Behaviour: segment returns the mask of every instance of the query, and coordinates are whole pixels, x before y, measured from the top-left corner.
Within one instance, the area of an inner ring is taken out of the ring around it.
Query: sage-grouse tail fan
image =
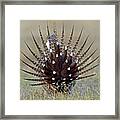
[[[33,86],[44,86],[44,85],[48,86],[48,90],[49,89],[56,92],[65,93],[69,93],[69,92],[74,86],[77,80],[78,81],[86,78],[90,78],[96,75],[97,74],[89,71],[91,71],[99,65],[100,64],[95,64],[97,59],[99,59],[99,56],[96,57],[91,60],[91,59],[96,53],[97,49],[92,49],[92,52],[89,53],[94,43],[92,40],[90,44],[86,46],[87,43],[89,39],[89,34],[84,40],[81,45],[79,45],[82,37],[83,32],[83,28],[81,29],[77,39],[72,47],[71,45],[73,38],[75,27],[73,26],[71,30],[68,42],[66,46],[64,45],[65,37],[65,27],[63,24],[60,37],[59,39],[58,37],[55,30],[51,33],[50,32],[48,24],[46,28],[47,32],[47,40],[48,41],[44,40],[40,26],[39,27],[39,34],[43,48],[41,50],[41,48],[32,32],[31,33],[32,38],[35,45],[39,53],[39,55],[36,54],[26,42],[25,43],[26,46],[35,59],[31,59],[28,55],[21,51],[22,55],[26,58],[26,61],[21,60],[21,62],[33,71],[34,72],[32,72],[27,69],[20,69],[24,72],[34,77],[30,78],[24,78],[24,80],[31,81],[30,85]],[[28,65],[27,61],[31,62]]]

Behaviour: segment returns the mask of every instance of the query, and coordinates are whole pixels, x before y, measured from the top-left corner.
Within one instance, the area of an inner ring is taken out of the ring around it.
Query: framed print
[[[20,1],[10,2],[4,1],[1,5],[2,10],[1,15],[2,24],[1,25],[1,118],[6,119],[6,118],[11,119],[99,119],[119,119],[119,68],[118,70],[119,62],[119,2],[117,1],[44,1]]]

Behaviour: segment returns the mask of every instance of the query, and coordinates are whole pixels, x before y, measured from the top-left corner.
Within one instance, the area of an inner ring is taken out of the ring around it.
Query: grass
[[[21,76],[20,89],[20,99],[23,100],[99,100],[100,98],[100,83],[99,76],[95,76],[97,77],[94,77],[94,79],[86,79],[79,81],[77,81],[73,89],[72,88],[72,93],[70,94],[62,94],[60,93],[56,95],[50,94],[49,91],[45,91],[45,89],[41,86],[37,86],[33,87],[29,85],[30,82],[23,80]]]

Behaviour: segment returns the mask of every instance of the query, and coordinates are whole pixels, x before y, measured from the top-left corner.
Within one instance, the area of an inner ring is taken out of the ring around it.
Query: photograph
[[[20,100],[100,100],[100,20],[20,20]]]

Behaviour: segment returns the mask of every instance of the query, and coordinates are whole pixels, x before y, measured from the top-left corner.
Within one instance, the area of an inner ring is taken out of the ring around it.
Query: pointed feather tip
[[[27,46],[28,49],[30,49],[30,48],[26,41],[24,41],[26,46]]]
[[[24,63],[24,62],[21,58],[20,61]]]
[[[20,50],[20,52],[23,56],[24,54],[24,52]]]
[[[31,31],[30,33],[34,39],[34,37],[33,32]]]
[[[23,69],[19,69],[24,72],[27,71]]]
[[[41,28],[39,24],[38,26],[38,29],[41,30],[40,28]]]

